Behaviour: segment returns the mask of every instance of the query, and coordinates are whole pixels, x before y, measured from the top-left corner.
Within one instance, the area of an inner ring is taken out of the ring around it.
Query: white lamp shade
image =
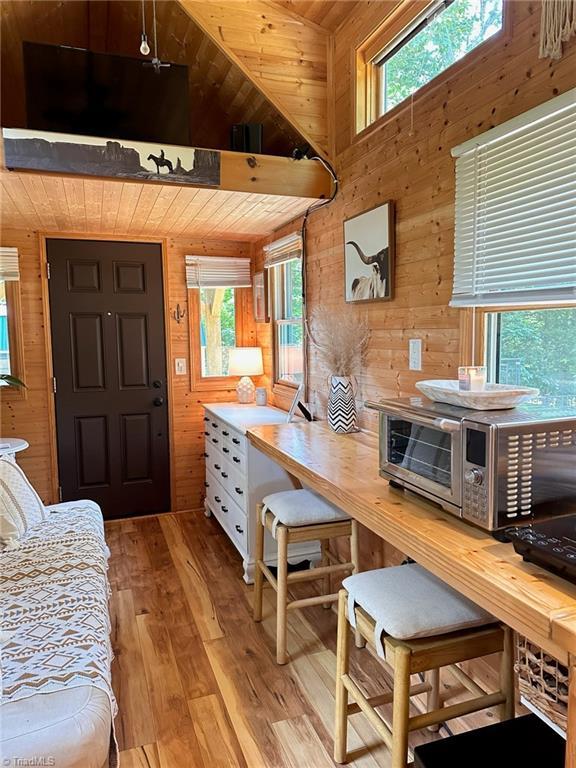
[[[260,347],[237,347],[230,349],[229,355],[229,367],[228,374],[232,376],[242,376],[263,375],[263,364],[262,351]]]

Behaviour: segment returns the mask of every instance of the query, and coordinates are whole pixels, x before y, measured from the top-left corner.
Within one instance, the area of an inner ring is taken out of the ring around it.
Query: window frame
[[[8,334],[10,354],[11,375],[15,376],[26,383],[26,379],[24,359],[24,346],[21,290],[20,281],[7,280],[5,284],[8,324]],[[27,398],[27,388],[19,387],[0,386],[0,399],[5,400],[22,400]]]
[[[202,376],[202,361],[200,339],[201,315],[201,304],[198,288],[188,288],[188,328],[189,336],[191,368],[190,373],[190,383],[191,391],[221,390],[233,390],[241,379],[237,376]],[[253,341],[249,332],[247,312],[251,312],[252,300],[252,289],[233,287],[234,293],[236,340],[236,346],[250,346]]]
[[[295,321],[283,317],[277,318],[278,304],[282,305],[281,314],[286,315],[286,293],[282,292],[280,284],[285,284],[284,277],[279,281],[278,270],[284,275],[288,261],[268,268],[273,274],[269,275],[270,297],[270,310],[272,337],[273,367],[273,393],[291,397],[300,384],[279,377],[278,326],[282,324]],[[307,357],[307,348],[305,336],[305,301],[303,301],[303,309],[301,321],[302,329],[303,373],[304,380],[306,379]],[[302,259],[299,260],[302,265]]]
[[[403,36],[409,34],[411,28],[419,17],[425,14],[426,10],[437,4],[439,0],[414,0],[410,3],[400,3],[353,52],[354,61],[352,71],[356,72],[354,94],[352,140],[360,138],[371,130],[398,116],[402,111],[409,109],[412,99],[426,96],[461,70],[474,65],[485,55],[488,46],[503,44],[511,38],[511,28],[512,0],[503,0],[502,26],[499,30],[414,92],[412,98],[408,97],[383,114],[379,114],[379,61],[386,50],[397,40],[399,45]]]
[[[480,307],[460,308],[460,365],[488,365],[487,356],[487,315],[505,312],[545,310],[554,309],[576,309],[576,303],[563,303],[510,305],[500,305]]]

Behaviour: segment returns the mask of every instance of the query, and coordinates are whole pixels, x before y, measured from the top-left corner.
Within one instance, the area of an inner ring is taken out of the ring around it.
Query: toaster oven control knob
[[[473,485],[482,485],[483,481],[483,474],[481,470],[477,468],[471,468],[466,471],[464,476],[466,483]]]

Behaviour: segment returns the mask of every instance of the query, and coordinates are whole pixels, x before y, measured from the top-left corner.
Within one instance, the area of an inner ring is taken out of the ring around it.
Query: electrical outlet
[[[176,375],[187,375],[187,362],[186,358],[175,358],[175,371]]]
[[[422,343],[421,339],[409,339],[409,366],[410,370],[422,370]]]

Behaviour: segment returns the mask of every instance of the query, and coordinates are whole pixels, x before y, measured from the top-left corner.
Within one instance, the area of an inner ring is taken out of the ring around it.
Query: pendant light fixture
[[[153,18],[153,40],[154,54],[152,60],[148,62],[144,62],[144,66],[152,66],[157,74],[162,67],[171,67],[170,63],[163,63],[158,57],[157,32],[156,5],[156,0],[152,0]],[[142,30],[140,50],[141,53],[146,56],[150,54],[150,48],[146,32],[145,19],[145,0],[142,0]]]
[[[142,0],[142,29],[140,49],[140,53],[146,56],[150,54],[150,49],[146,32],[145,13],[145,0]]]

